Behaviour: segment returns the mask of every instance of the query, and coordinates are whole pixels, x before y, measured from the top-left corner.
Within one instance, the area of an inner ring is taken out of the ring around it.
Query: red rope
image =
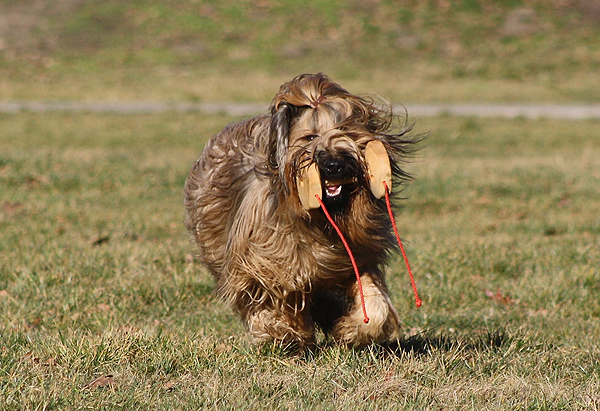
[[[343,235],[341,231],[332,218],[328,212],[324,204],[318,194],[314,196],[316,197],[325,215],[337,233],[343,244],[348,254],[352,264],[356,277],[359,288],[360,295],[362,307],[364,318],[364,323],[368,323],[369,319],[367,315],[365,302],[362,284],[359,271],[354,257],[350,248]]]
[[[422,305],[422,301],[419,297],[417,289],[409,262],[399,235],[391,206],[389,195],[389,189],[385,181],[384,182],[386,203],[388,211],[392,224],[396,238],[398,243],[406,265],[415,297],[415,303],[417,308]]]

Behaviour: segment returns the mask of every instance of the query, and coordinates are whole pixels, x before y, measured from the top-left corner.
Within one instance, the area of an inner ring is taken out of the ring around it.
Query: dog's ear
[[[379,140],[372,140],[365,146],[365,161],[367,165],[369,173],[369,183],[372,194],[378,199],[382,198],[385,194],[386,189],[383,183],[385,181],[390,192],[392,188],[392,172],[389,157],[386,149],[383,143]]]
[[[294,107],[285,101],[282,101],[278,104],[273,106],[269,133],[269,158],[270,164],[273,169],[279,169],[281,174],[283,171],[283,166],[286,161],[291,123],[294,115]]]

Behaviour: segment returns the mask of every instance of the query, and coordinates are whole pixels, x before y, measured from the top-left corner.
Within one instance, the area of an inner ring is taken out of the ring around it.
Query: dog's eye
[[[307,135],[301,138],[304,140],[307,141],[312,141],[318,137],[317,135],[311,134],[312,135]]]

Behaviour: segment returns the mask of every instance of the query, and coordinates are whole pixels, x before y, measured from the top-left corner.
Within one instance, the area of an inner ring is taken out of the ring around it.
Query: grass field
[[[215,297],[212,279],[192,257],[193,249],[183,225],[182,183],[207,138],[235,118],[193,114],[107,115],[24,112],[0,117],[0,410],[124,409],[337,410],[419,409],[462,410],[600,410],[600,145],[598,121],[512,120],[443,117],[420,119],[415,130],[432,133],[409,168],[417,179],[405,189],[407,200],[396,214],[424,304],[417,310],[402,259],[393,259],[388,275],[392,299],[401,314],[404,335],[396,344],[356,351],[338,347],[321,336],[318,351],[298,357],[277,346],[253,346],[233,312]],[[0,100],[269,102],[281,83],[303,72],[323,71],[354,93],[374,92],[396,103],[442,102],[553,103],[597,103],[600,99],[600,13],[595,0],[410,1],[372,0],[266,0],[231,2],[204,0],[136,1],[105,0],[8,0],[0,2]]]
[[[191,257],[192,249],[182,223],[182,184],[191,165],[206,139],[233,118],[187,114],[142,115],[22,114],[0,116],[0,409],[236,409],[330,409],[343,410],[398,409],[556,410],[600,408],[600,193],[600,142],[595,121],[511,120],[440,117],[420,119],[417,132],[432,131],[410,168],[417,178],[406,190],[407,200],[397,216],[424,304],[417,310],[401,258],[393,261],[388,274],[392,298],[401,315],[404,334],[397,346],[348,350],[321,339],[319,351],[307,356],[288,355],[278,347],[251,345],[233,313],[214,297],[212,279]]]
[[[300,73],[324,71],[355,92],[374,92],[398,102],[464,101],[513,102],[597,102],[600,98],[597,73],[600,69],[600,13],[595,0],[433,0],[429,1],[353,0],[260,0],[229,2],[209,0],[130,1],[110,0],[6,0],[0,3],[0,99],[71,100],[269,101],[281,83]]]

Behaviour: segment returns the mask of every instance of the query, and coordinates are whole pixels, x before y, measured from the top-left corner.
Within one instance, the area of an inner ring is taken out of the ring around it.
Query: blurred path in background
[[[127,114],[145,114],[169,112],[197,112],[203,114],[223,114],[233,116],[252,116],[266,112],[269,103],[221,103],[167,102],[54,102],[32,101],[0,101],[0,113],[37,112],[81,112]],[[575,120],[584,119],[600,119],[600,104],[592,105],[560,104],[416,104],[408,104],[404,106],[395,106],[396,111],[406,111],[412,117],[447,115],[462,116],[516,118],[550,118]]]

